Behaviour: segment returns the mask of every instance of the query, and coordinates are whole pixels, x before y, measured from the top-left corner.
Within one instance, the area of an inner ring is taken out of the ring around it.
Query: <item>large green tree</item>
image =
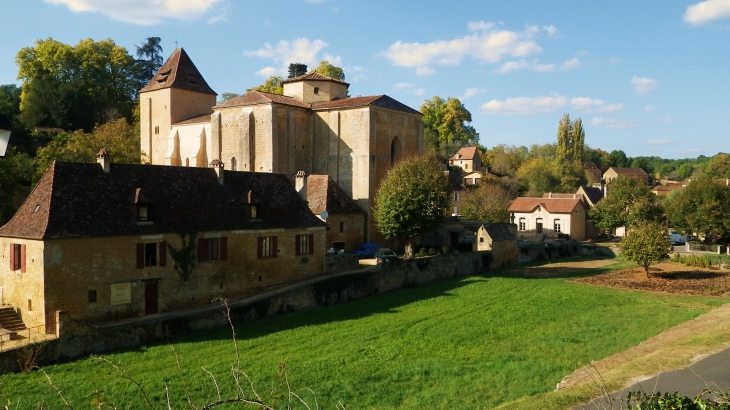
[[[293,78],[307,73],[307,66],[306,64],[298,63],[291,63],[288,68],[288,78]]]
[[[641,183],[632,178],[619,177],[608,186],[608,195],[589,211],[590,217],[596,220],[596,227],[603,229],[613,229],[624,226],[628,228],[642,221],[659,221],[662,216],[662,209],[655,204],[655,195]]]
[[[406,240],[406,258],[412,257],[413,249],[411,238],[427,232],[439,226],[444,219],[448,208],[451,203],[451,186],[448,178],[441,169],[436,159],[431,156],[423,156],[408,159],[400,162],[390,169],[377,191],[374,203],[373,216],[379,231],[387,238],[401,237]]]
[[[547,192],[561,192],[561,172],[557,163],[548,159],[540,158],[533,158],[522,163],[518,170],[516,175],[526,196],[531,197],[540,197]],[[576,188],[568,191],[575,192]]]
[[[714,178],[730,178],[730,155],[723,153],[718,153],[709,160],[706,165],[704,172],[707,177]]]
[[[696,233],[704,235],[707,242],[717,236],[727,236],[730,232],[730,187],[716,183],[708,178],[700,178],[690,183],[683,189],[673,192],[666,206],[670,223],[673,228],[688,235],[692,235]]]
[[[478,188],[465,193],[460,208],[460,213],[465,220],[480,221],[494,223],[505,223],[509,222],[509,217],[508,208],[515,197],[508,187],[503,184],[500,180],[491,178],[483,178]]]
[[[311,70],[311,72],[321,74],[341,81],[345,81],[345,74],[342,68],[334,66],[326,60],[322,60],[317,67]],[[306,71],[306,65],[305,68]]]
[[[161,41],[161,37],[148,37],[142,45],[136,47],[136,54],[137,58],[136,62],[138,66],[138,88],[140,89],[144,87],[154,76],[163,63]]]
[[[432,99],[424,101],[419,110],[423,115],[424,131],[424,138],[427,148],[434,149],[437,153],[446,157],[450,157],[460,148],[466,146],[477,146],[479,142],[479,135],[469,123],[473,120],[471,114],[457,98],[450,97],[445,100],[435,95]]]
[[[257,91],[265,92],[274,94],[283,95],[283,88],[282,81],[284,81],[283,77],[274,76],[270,76],[263,84],[247,89],[246,88],[246,92]]]
[[[139,66],[125,48],[117,45],[110,39],[98,41],[86,38],[73,47],[49,38],[36,41],[34,46],[21,49],[16,56],[16,63],[18,67],[18,77],[22,82],[21,105],[22,119],[28,127],[41,126],[59,127],[71,130],[82,129],[89,131],[97,124],[122,117],[131,119],[137,90]]]
[[[652,263],[659,262],[669,257],[669,253],[671,249],[671,243],[668,237],[666,229],[660,223],[653,221],[642,221],[635,224],[632,228],[628,230],[620,245],[621,254],[627,259],[635,262],[641,266],[645,271],[648,280],[649,277],[649,267]]]
[[[569,114],[565,113],[558,124],[556,158],[559,168],[561,183],[561,191],[570,192],[575,190],[586,181],[584,166],[584,158],[585,132],[580,118],[573,121],[570,120]]]

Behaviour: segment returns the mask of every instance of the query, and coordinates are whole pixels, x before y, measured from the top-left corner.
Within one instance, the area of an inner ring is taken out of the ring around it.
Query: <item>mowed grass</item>
[[[687,297],[620,290],[569,283],[566,278],[530,279],[510,276],[508,271],[489,275],[450,280],[418,288],[412,288],[346,304],[236,325],[242,368],[263,400],[283,408],[287,402],[287,384],[314,408],[315,401],[323,408],[334,408],[340,403],[348,409],[377,408],[489,408],[514,400],[551,391],[562,378],[583,365],[628,348],[672,326],[691,319],[726,302],[723,298]],[[203,368],[215,373],[224,396],[234,394],[229,370],[236,362],[230,327],[175,340],[174,345],[194,403],[201,405],[216,399],[215,387]],[[86,408],[96,392],[120,408],[145,408],[141,393],[108,365],[90,359],[44,368],[75,408]],[[167,408],[164,383],[170,385],[172,408],[188,408],[184,387],[169,343],[104,356],[125,369],[131,377],[142,383],[156,408]],[[58,395],[41,372],[0,376],[0,392],[24,409],[44,401],[48,408],[62,408]],[[633,265],[618,260],[617,264],[570,276],[593,274]]]

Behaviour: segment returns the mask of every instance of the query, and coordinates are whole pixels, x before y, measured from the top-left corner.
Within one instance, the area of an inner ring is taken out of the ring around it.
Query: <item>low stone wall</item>
[[[304,283],[300,286],[290,286],[280,292],[274,292],[237,301],[229,301],[231,319],[236,323],[259,319],[279,314],[307,310],[357,300],[382,293],[452,278],[469,276],[489,271],[493,260],[491,252],[468,252],[385,263],[368,270],[342,274]],[[221,304],[215,303],[208,306],[190,311],[170,312],[121,322],[95,326],[77,321],[65,312],[57,312],[58,338],[47,345],[40,363],[45,364],[69,360],[93,354],[123,349],[171,339],[227,324],[224,308]],[[0,352],[0,373],[17,371],[16,351]]]
[[[563,242],[529,243],[523,243],[518,246],[518,264],[544,261],[581,255],[589,255],[613,257],[617,254],[614,248],[572,241],[567,241]]]
[[[325,273],[336,273],[348,271],[355,270],[359,268],[359,256],[354,254],[341,254],[339,255],[330,255],[326,256],[325,261]]]

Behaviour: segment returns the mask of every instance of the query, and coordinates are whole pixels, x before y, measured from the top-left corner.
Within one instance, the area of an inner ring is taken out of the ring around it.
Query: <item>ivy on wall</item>
[[[168,243],[167,246],[169,253],[174,262],[174,269],[186,283],[193,273],[195,268],[196,246],[197,232],[179,233],[182,243],[181,248],[177,248]]]

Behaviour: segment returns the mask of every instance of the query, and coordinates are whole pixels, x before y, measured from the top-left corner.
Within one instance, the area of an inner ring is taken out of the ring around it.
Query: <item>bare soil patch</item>
[[[611,260],[590,260],[587,261],[559,262],[513,270],[511,273],[527,277],[538,278],[545,278],[556,277],[578,272],[593,268],[599,268],[615,263]]]
[[[730,292],[730,273],[723,271],[692,267],[673,262],[664,262],[650,267],[648,280],[643,268],[638,268],[612,272],[594,276],[575,279],[574,282],[618,288],[686,295],[723,296]]]

